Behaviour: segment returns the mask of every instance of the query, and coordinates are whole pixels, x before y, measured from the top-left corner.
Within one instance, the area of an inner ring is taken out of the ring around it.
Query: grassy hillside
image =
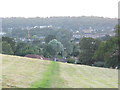
[[[3,85],[2,85],[5,89],[5,87],[9,88],[13,87],[30,88],[48,88],[46,87],[55,88],[117,88],[118,86],[118,72],[117,70],[104,68],[93,67],[82,65],[76,65],[64,63],[48,61],[41,60],[37,59],[33,59],[24,57],[13,56],[7,55],[1,55],[3,59],[2,69],[3,71]]]

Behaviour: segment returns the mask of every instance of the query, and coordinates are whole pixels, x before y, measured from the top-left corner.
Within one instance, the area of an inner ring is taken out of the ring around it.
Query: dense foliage
[[[62,42],[60,42],[55,39],[51,40],[48,44],[49,50],[48,51],[51,55],[55,57],[60,53],[62,56],[62,54],[64,50],[64,49],[63,45],[60,43]]]
[[[113,28],[115,24],[116,26],[117,22],[117,19],[113,19],[100,17],[89,17],[84,16],[80,17],[57,17],[41,18],[37,17],[35,18],[18,18],[12,17],[14,18],[3,18],[3,28],[5,32],[7,29],[8,28],[16,28],[27,27],[38,26],[51,25],[55,27],[60,27],[64,29],[70,29],[68,30],[72,29],[73,30],[86,29],[90,27],[94,27],[92,28],[100,30],[102,29],[109,30]],[[110,28],[107,28],[108,27]]]
[[[31,40],[33,41],[26,40],[26,42],[18,41],[16,41],[16,39],[8,37],[2,37],[0,42],[2,45],[2,53],[5,54],[10,54],[15,55],[24,56],[28,54],[34,54],[41,55],[47,58],[64,58],[69,63],[73,63],[89,65],[101,67],[105,67],[120,68],[120,61],[118,60],[119,56],[119,52],[120,52],[119,48],[120,42],[120,27],[118,24],[115,28],[116,35],[115,36],[111,36],[107,35],[105,37],[97,39],[93,38],[87,37],[80,38],[79,43],[77,43],[73,40],[71,40],[72,32],[68,30],[64,29],[42,29],[34,28],[37,30],[30,31],[38,34],[37,32],[39,32],[42,34],[40,35],[42,37],[38,38],[39,37],[33,34],[31,38]],[[44,30],[48,31],[48,33],[43,32]],[[25,36],[26,38],[27,36],[24,31]],[[45,39],[45,42],[43,42],[43,39]],[[33,38],[35,39],[32,40],[32,37]],[[44,37],[42,35],[43,35],[44,33]]]
[[[101,61],[104,62],[106,68],[107,67],[114,67],[112,68],[118,67],[119,68],[120,67],[120,63],[118,59],[119,59],[119,54],[120,50],[119,52],[119,47],[120,43],[119,45],[120,40],[119,42],[120,39],[119,34],[120,30],[120,26],[119,25],[115,27],[116,31],[115,29],[116,33],[116,36],[114,36],[107,40],[102,42],[101,43],[99,47],[96,51],[93,58],[97,60],[97,61]]]
[[[80,42],[80,52],[79,59],[81,64],[92,65],[94,63],[94,59],[92,58],[99,45],[100,41],[96,39],[90,38],[82,38],[82,40]]]

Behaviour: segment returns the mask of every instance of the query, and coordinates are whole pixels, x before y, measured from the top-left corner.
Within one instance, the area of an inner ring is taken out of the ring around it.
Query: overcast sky
[[[42,17],[59,16],[100,16],[113,18],[117,18],[118,16],[118,1],[120,0],[1,0],[0,3],[0,17]]]

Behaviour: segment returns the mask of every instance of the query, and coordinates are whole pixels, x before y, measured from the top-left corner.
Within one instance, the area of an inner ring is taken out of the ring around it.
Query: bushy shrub
[[[100,67],[104,67],[105,62],[104,64],[104,62],[97,61],[99,62],[95,62],[94,65],[95,66]]]
[[[67,58],[66,61],[67,59],[67,63],[75,63],[75,59],[73,58]]]

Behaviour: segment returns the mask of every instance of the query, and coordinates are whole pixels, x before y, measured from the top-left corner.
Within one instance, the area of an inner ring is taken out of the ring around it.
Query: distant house
[[[24,56],[30,58],[35,58],[39,59],[44,60],[44,57],[39,55],[29,54]]]
[[[42,56],[33,54],[27,54],[29,55],[25,55],[24,57],[33,58],[44,60],[48,60],[53,61],[53,59],[51,58],[46,58]]]
[[[65,63],[66,61],[67,63],[66,59],[61,58],[60,60],[60,58],[56,58],[56,61],[63,62]]]
[[[33,54],[27,54],[29,55],[25,55],[24,57],[33,58],[44,60],[54,61],[54,58],[46,58],[42,56]],[[56,58],[56,61],[61,62],[67,63],[65,62],[68,62],[64,59]]]

